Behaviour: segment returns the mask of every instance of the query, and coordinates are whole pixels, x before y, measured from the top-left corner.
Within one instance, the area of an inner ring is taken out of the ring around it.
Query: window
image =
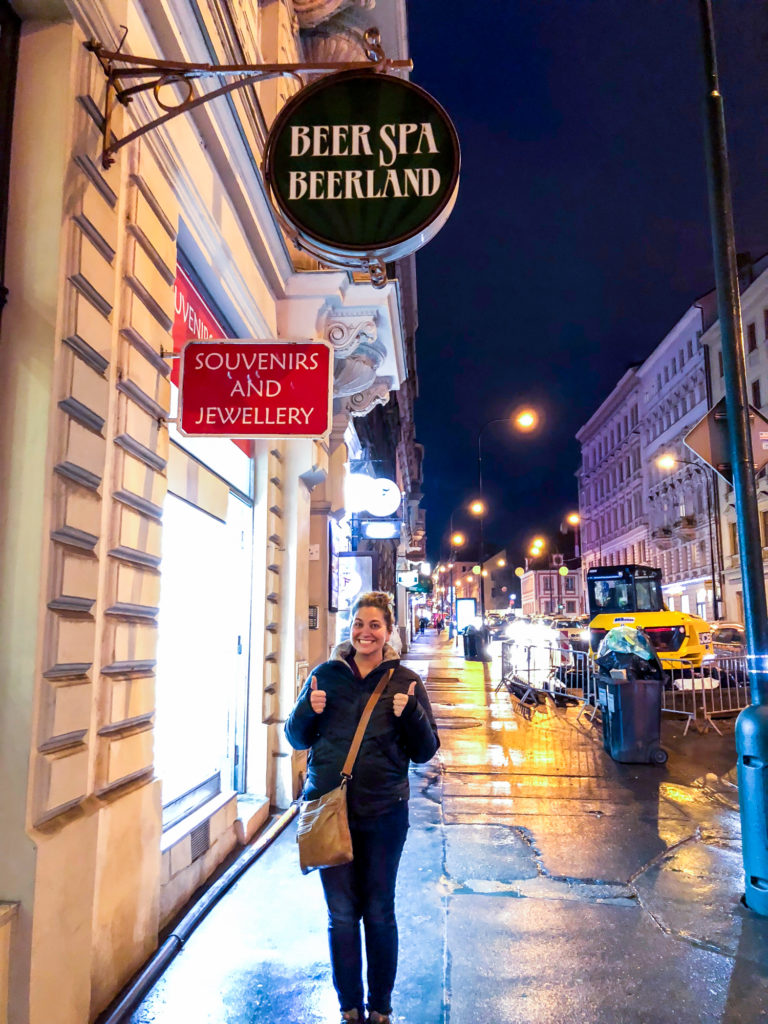
[[[739,550],[738,545],[737,527],[735,522],[729,522],[728,526],[729,532],[730,545],[731,555],[737,555]]]
[[[552,580],[550,576],[546,575],[543,579],[543,590],[546,592],[552,592]]]
[[[225,522],[169,492],[164,504],[163,557],[157,653],[157,720],[155,733],[156,773],[161,778],[165,828],[172,824],[179,811],[191,813],[200,803],[186,799],[199,792],[201,802],[213,795],[209,786],[214,779],[219,791],[241,788],[234,765],[242,763],[244,723],[235,711],[247,684],[251,566],[252,506],[229,492]]]
[[[764,334],[767,341],[768,339],[768,309],[763,309],[764,321]]]
[[[722,377],[724,373],[723,368],[723,364],[722,351],[718,351],[718,360],[719,376]]]
[[[761,407],[760,380],[754,380],[751,385],[752,403],[755,407],[759,408]]]
[[[570,614],[574,614],[577,610],[577,606],[575,601],[566,601],[566,613]]]
[[[687,343],[687,350],[688,358],[692,358],[693,354],[693,340],[689,339]]]
[[[760,515],[762,538],[762,543],[764,547],[768,547],[768,510],[761,510]]]
[[[750,352],[754,351],[757,347],[757,341],[756,326],[755,322],[750,322],[747,326],[747,351]]]
[[[575,585],[576,581],[573,576],[569,575],[569,576],[565,578],[565,593],[575,593]]]

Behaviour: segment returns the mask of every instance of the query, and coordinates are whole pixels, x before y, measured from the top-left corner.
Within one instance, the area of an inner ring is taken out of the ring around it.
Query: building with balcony
[[[582,463],[578,473],[582,551],[585,568],[599,564],[649,564],[663,570],[665,598],[670,607],[712,618],[715,611],[712,566],[717,564],[716,511],[712,498],[711,472],[683,444],[683,438],[706,412],[709,400],[707,356],[701,345],[702,331],[713,321],[715,302],[713,292],[694,303],[644,361],[630,368],[577,435],[582,448]],[[663,455],[673,455],[679,463],[663,470],[656,461]]]

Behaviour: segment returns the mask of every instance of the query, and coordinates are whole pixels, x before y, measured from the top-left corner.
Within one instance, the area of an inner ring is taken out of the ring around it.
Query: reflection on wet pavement
[[[768,925],[739,905],[742,882],[738,813],[712,795],[713,784],[733,763],[732,734],[682,737],[678,722],[663,727],[670,759],[666,766],[616,764],[603,752],[600,726],[576,721],[577,710],[546,707],[529,721],[515,714],[508,694],[498,693],[483,666],[456,657],[451,644],[423,639],[409,655],[409,665],[425,677],[441,732],[442,748],[433,763],[412,769],[411,825],[398,884],[400,959],[393,1020],[410,1024],[706,1024],[747,1024],[768,1019]],[[318,877],[299,874],[292,826],[247,873],[198,930],[132,1020],[132,1024],[304,1024],[338,1020],[327,959],[324,909]]]

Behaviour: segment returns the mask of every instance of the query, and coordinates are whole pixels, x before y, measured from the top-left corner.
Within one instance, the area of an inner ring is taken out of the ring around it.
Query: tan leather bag
[[[357,757],[364,733],[374,707],[393,674],[392,668],[379,682],[369,699],[359,722],[341,773],[341,784],[330,792],[316,799],[302,802],[299,813],[297,835],[301,872],[306,874],[315,869],[346,864],[354,860],[347,810],[346,783],[352,778],[352,768]]]

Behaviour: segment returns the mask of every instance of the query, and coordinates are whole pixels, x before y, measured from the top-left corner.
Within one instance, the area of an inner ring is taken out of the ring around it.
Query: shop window
[[[248,672],[248,648],[251,589],[252,507],[230,492],[226,500],[225,521],[170,493],[164,504],[161,590],[158,626],[155,767],[162,784],[165,828],[203,804],[217,792],[242,788],[239,769],[243,763],[244,711]]]
[[[753,381],[751,386],[752,400],[752,404],[757,408],[761,408],[761,396],[760,381],[758,380]]]

